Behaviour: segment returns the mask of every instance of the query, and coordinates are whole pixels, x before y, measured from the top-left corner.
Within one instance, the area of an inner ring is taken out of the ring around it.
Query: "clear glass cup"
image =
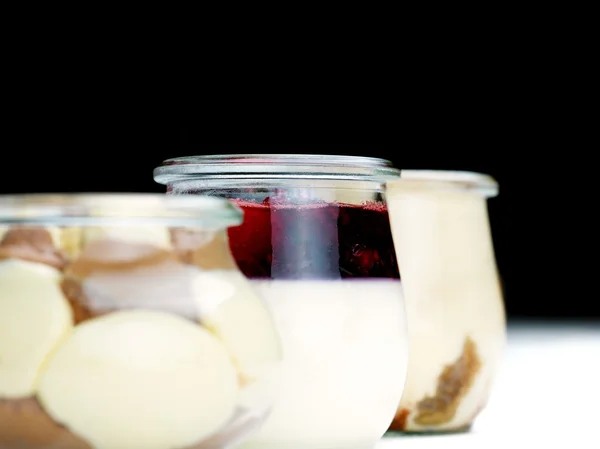
[[[402,399],[390,430],[422,433],[467,431],[486,405],[503,358],[506,336],[506,321],[502,292],[495,258],[486,200],[497,195],[498,185],[494,179],[484,174],[468,172],[417,170],[402,170],[401,179],[388,182],[386,191],[392,230],[402,275],[409,329],[410,354],[408,374]]]
[[[155,169],[155,180],[166,185],[169,194],[208,194],[230,199],[244,210],[245,218],[241,226],[229,229],[230,245],[237,264],[272,310],[283,343],[282,388],[266,423],[239,447],[245,449],[321,449],[326,448],[371,449],[385,432],[393,418],[402,393],[407,367],[407,332],[401,284],[385,201],[382,194],[385,181],[398,178],[400,172],[388,161],[371,158],[319,155],[248,154],[203,156],[171,159]]]
[[[241,224],[242,210],[224,199],[193,196],[172,197],[150,194],[0,195],[0,447],[34,449],[210,449],[231,447],[253,431],[267,417],[276,394],[282,347],[270,312],[235,264],[228,247],[227,228]]]

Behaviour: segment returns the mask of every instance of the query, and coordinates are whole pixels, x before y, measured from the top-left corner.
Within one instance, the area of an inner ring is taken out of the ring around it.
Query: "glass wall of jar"
[[[254,430],[268,414],[276,391],[281,358],[281,345],[271,313],[236,266],[228,246],[227,229],[242,222],[242,211],[230,202],[220,198],[142,194],[0,195],[0,448],[68,449],[196,449],[229,447]]]
[[[208,194],[230,199],[245,211],[243,225],[229,229],[230,245],[238,266],[270,306],[283,342],[282,387],[269,417],[259,431],[242,444],[243,449],[272,449],[372,448],[385,432],[394,416],[402,391],[407,368],[407,333],[402,292],[386,204],[382,194],[384,181],[398,178],[400,172],[387,161],[373,158],[323,155],[248,154],[187,157],[168,160],[155,170],[155,180],[166,185],[169,194]]]
[[[502,360],[506,335],[505,311],[494,251],[486,200],[496,195],[498,188],[496,181],[487,175],[467,172],[403,170],[401,179],[388,182],[386,192],[395,247],[402,272],[409,328],[409,368],[404,393],[390,430],[406,432],[448,432],[468,429],[486,405]]]

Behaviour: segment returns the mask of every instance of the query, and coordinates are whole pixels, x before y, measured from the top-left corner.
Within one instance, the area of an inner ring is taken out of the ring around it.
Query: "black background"
[[[499,270],[504,283],[506,308],[510,319],[579,320],[600,320],[600,309],[596,301],[572,288],[577,282],[566,274],[570,261],[562,259],[554,249],[561,223],[556,197],[548,181],[548,169],[539,157],[525,157],[526,151],[514,151],[471,142],[463,147],[458,143],[447,147],[427,140],[407,147],[397,144],[206,144],[202,126],[175,129],[159,135],[150,128],[117,136],[98,129],[92,134],[80,133],[75,138],[55,133],[42,141],[52,142],[50,147],[27,145],[27,135],[23,136],[21,147],[3,152],[2,176],[0,180],[0,193],[55,192],[165,192],[165,187],[153,181],[152,170],[165,159],[178,156],[226,153],[311,153],[361,155],[391,159],[396,167],[407,169],[467,170],[486,173],[494,177],[500,185],[500,194],[488,202],[493,237]]]

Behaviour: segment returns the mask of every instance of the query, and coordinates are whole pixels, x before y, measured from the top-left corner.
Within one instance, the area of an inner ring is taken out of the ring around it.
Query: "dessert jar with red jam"
[[[403,170],[401,179],[389,182],[386,191],[392,229],[402,273],[410,337],[409,368],[404,393],[391,429],[395,431],[428,433],[468,430],[486,405],[503,358],[506,335],[504,303],[496,263],[486,200],[497,195],[498,185],[494,179],[482,173],[445,171]]]
[[[243,213],[231,203],[220,198],[186,197],[146,194],[0,195],[0,449],[177,449],[210,449],[231,447],[257,428],[268,414],[277,389],[277,377],[283,353],[274,320],[233,260],[227,242],[226,228],[240,224]]]
[[[321,449],[326,448],[365,449],[373,447],[385,432],[393,418],[402,393],[407,367],[407,329],[400,278],[383,189],[385,180],[398,179],[399,173],[388,161],[371,158],[317,155],[218,155],[170,159],[155,169],[155,180],[167,185],[168,194],[208,194],[233,200],[244,212],[244,224],[229,229],[230,245],[237,264],[266,302],[274,316],[283,346],[282,383],[271,413],[262,427],[240,447],[247,449]]]

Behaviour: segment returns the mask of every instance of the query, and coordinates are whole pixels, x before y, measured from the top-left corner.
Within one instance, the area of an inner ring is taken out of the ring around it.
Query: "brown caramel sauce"
[[[0,449],[92,449],[90,445],[56,422],[45,412],[35,398],[12,400],[0,400]]]
[[[81,284],[78,280],[65,278],[61,281],[61,288],[63,293],[69,302],[73,313],[74,325],[78,324],[99,315],[98,313],[94,313],[87,305],[89,302],[83,291]]]
[[[390,430],[394,430],[405,431],[407,424],[407,419],[410,413],[410,409],[402,408],[397,411],[397,412],[390,426]]]
[[[64,269],[68,260],[65,252],[55,247],[52,237],[49,231],[40,227],[14,227],[7,231],[0,243],[0,259],[14,258],[28,261],[41,263],[49,265],[60,270]]]
[[[451,421],[454,417],[462,399],[468,392],[481,368],[482,364],[477,352],[476,343],[468,336],[464,343],[462,353],[454,363],[447,365],[439,376],[435,395],[426,397],[417,403],[416,410],[417,414],[413,421],[417,424],[425,426],[446,424]]]

